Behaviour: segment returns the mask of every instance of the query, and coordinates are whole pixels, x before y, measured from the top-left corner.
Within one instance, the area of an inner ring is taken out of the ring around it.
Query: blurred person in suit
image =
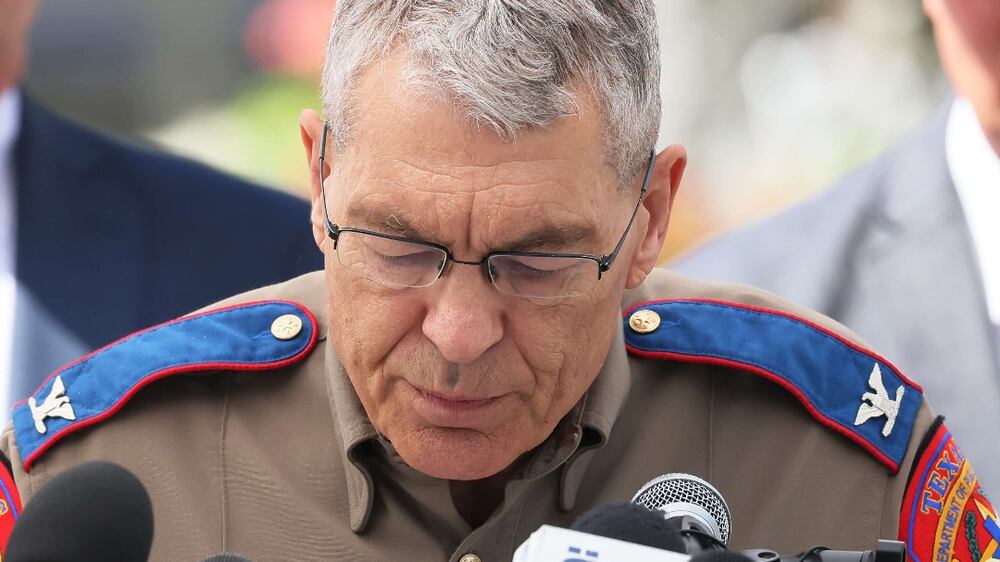
[[[677,261],[672,267],[688,274],[761,286],[849,325],[918,379],[943,413],[988,486],[1000,486],[1000,232],[1000,106],[1000,3],[995,0],[924,0],[924,10],[932,22],[941,63],[957,96],[915,133],[871,163],[850,174],[817,197],[762,222],[722,238]]]
[[[290,195],[252,185],[190,161],[119,142],[75,124],[45,109],[17,86],[26,68],[28,35],[37,0],[0,0],[0,167],[0,407],[5,420],[9,404],[33,392],[47,374],[69,360],[145,326],[165,321],[237,292],[283,280],[322,267],[322,257],[310,238],[308,204]]]

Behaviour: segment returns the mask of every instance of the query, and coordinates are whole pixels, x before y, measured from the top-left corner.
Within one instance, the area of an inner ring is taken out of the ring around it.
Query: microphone
[[[49,482],[30,500],[13,529],[3,561],[8,562],[143,562],[148,560],[153,534],[153,517],[150,499],[142,483],[125,468],[109,462],[89,462],[64,471]]]
[[[692,557],[690,562],[752,562],[750,558],[744,554],[722,550],[709,550],[700,553]]]
[[[712,550],[720,551],[725,550],[730,540],[731,528],[731,513],[727,503],[717,489],[704,480],[693,475],[681,473],[671,473],[657,477],[643,485],[633,497],[632,502],[648,509],[660,512],[669,526],[680,534],[687,547],[682,551],[691,554]]]
[[[661,515],[640,506],[626,502],[601,505],[584,514],[568,529],[544,525],[519,546],[514,554],[513,562],[599,562],[603,560],[627,560],[635,562],[687,562],[690,557],[682,553],[685,544],[678,533],[667,526]]]
[[[636,504],[627,502],[601,504],[578,518],[570,527],[573,530],[655,548],[681,553],[687,553],[685,541],[677,531],[669,526],[665,518],[658,513]]]
[[[204,560],[201,562],[252,562],[251,560],[239,554],[229,552],[225,552],[211,557]]]
[[[661,512],[669,528],[678,532],[686,545],[682,551],[694,555],[691,562],[749,562],[748,559],[759,562],[906,562],[905,546],[901,541],[879,540],[875,550],[855,551],[833,550],[823,546],[814,546],[801,553],[792,555],[781,555],[771,549],[751,549],[736,553],[726,551],[731,535],[731,513],[722,495],[709,483],[695,476],[681,473],[672,473],[657,477],[643,485],[633,498],[632,503]]]

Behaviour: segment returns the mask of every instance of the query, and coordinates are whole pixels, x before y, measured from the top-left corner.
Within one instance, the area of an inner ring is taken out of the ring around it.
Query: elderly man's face
[[[663,228],[649,228],[650,212],[642,208],[620,258],[590,294],[547,303],[501,294],[478,267],[453,263],[437,282],[426,288],[394,288],[366,280],[342,266],[322,228],[322,209],[317,191],[312,222],[325,253],[331,339],[371,421],[411,466],[431,476],[462,481],[495,475],[545,439],[591,385],[606,356],[619,319],[619,301],[625,286],[639,283],[654,262]],[[616,189],[615,171],[603,160],[603,124],[591,106],[584,102],[581,113],[540,131],[523,131],[511,144],[461,118],[447,103],[410,93],[400,79],[401,62],[396,57],[367,71],[359,82],[356,129],[349,146],[337,155],[328,154],[330,173],[325,184],[329,216],[334,223],[445,244],[458,260],[477,261],[490,251],[511,249],[602,254],[610,252],[625,227],[638,195],[639,177],[625,194]],[[654,178],[654,214],[669,210],[672,173],[677,181],[683,168],[683,150],[672,149],[670,170]],[[316,179],[316,146],[323,127],[315,113],[303,114],[303,135]],[[561,236],[523,248],[543,226]]]

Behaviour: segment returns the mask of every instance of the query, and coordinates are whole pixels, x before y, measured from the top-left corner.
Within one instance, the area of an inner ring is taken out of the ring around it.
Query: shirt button
[[[482,562],[481,558],[474,554],[470,553],[465,555],[461,558],[459,562]]]

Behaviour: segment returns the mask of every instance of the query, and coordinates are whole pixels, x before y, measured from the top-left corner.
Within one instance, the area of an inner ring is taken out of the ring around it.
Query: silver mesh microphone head
[[[649,509],[663,512],[666,518],[688,515],[702,521],[711,534],[723,543],[728,545],[731,531],[731,516],[729,508],[721,494],[710,484],[695,476],[682,473],[671,473],[657,477],[643,485],[632,499],[633,503],[643,506]]]

